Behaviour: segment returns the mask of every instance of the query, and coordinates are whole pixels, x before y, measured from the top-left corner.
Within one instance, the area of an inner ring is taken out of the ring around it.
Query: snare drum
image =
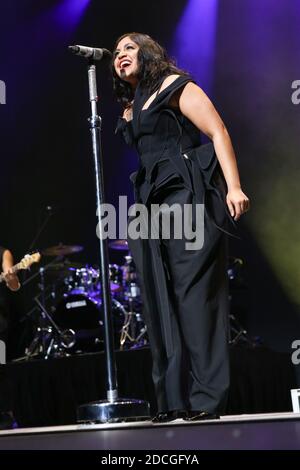
[[[65,284],[67,288],[67,292],[71,294],[85,294],[92,297],[98,296],[101,291],[100,282],[100,271],[92,267],[88,267],[79,269],[69,268],[69,275],[65,279]],[[120,267],[116,264],[110,264],[109,269],[110,289],[113,294],[118,293],[122,291],[122,271]]]
[[[113,297],[119,297],[121,294],[123,290],[122,279],[122,271],[120,267],[116,264],[109,264],[109,280],[110,290]],[[102,292],[100,278],[100,274],[99,270],[97,270],[97,274],[98,276],[96,286],[90,294],[93,297],[100,297]]]
[[[69,272],[68,276],[66,276],[65,280],[65,284],[67,288],[67,292],[74,294],[90,294],[94,292],[97,288],[97,284],[99,276],[98,271],[91,267],[87,267],[85,268],[69,268]]]

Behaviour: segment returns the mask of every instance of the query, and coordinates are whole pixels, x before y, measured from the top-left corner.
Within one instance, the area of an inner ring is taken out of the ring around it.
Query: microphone
[[[68,49],[75,54],[83,57],[97,61],[99,61],[106,58],[110,58],[112,57],[112,53],[108,50],[104,48],[95,48],[86,46],[78,45],[71,45],[73,46],[68,46]]]

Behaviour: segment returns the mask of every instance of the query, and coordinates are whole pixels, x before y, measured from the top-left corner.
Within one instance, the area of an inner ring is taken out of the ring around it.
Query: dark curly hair
[[[157,90],[162,82],[163,78],[171,74],[187,75],[187,73],[182,70],[177,68],[173,60],[169,58],[165,49],[149,36],[143,33],[131,32],[132,33],[127,33],[118,38],[114,46],[112,63],[113,87],[118,101],[122,104],[124,108],[128,107],[134,96],[134,91],[129,83],[121,79],[116,73],[114,67],[115,51],[119,42],[126,37],[128,37],[139,46],[137,58],[138,59],[139,69],[137,77],[140,85],[145,91],[151,94]]]

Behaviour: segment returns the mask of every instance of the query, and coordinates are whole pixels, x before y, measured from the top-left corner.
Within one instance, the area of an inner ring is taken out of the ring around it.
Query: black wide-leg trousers
[[[157,240],[159,251],[153,250],[153,245],[147,239],[128,240],[135,262],[141,285],[144,307],[143,312],[148,331],[153,361],[152,374],[156,392],[158,411],[165,411],[187,409],[224,413],[229,384],[228,335],[228,287],[226,267],[227,254],[225,234],[215,224],[214,219],[222,220],[224,210],[217,195],[212,192],[207,196],[205,205],[204,242],[202,249],[186,250],[186,237]],[[192,193],[182,185],[177,184],[166,188],[151,199],[151,203],[179,204],[183,209],[184,205],[192,203]],[[156,275],[155,265],[160,257],[163,264],[166,289]],[[162,295],[168,303],[168,309],[162,308]],[[168,351],[167,342],[171,340],[172,350]],[[162,326],[169,323],[169,332]],[[169,315],[168,322],[163,317]]]

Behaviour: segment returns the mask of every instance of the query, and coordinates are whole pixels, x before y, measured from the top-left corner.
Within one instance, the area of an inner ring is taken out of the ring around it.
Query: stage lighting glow
[[[218,0],[189,0],[189,1],[177,26],[174,37],[173,44],[171,49],[172,53],[176,58],[179,66],[184,69],[191,72],[200,85],[206,92],[210,93],[213,76],[213,70],[215,46],[215,41],[216,25],[218,9]]]
[[[59,22],[64,24],[65,26],[69,26],[74,27],[79,21],[86,8],[90,2],[90,0],[65,0],[55,8],[55,14],[56,17]]]

